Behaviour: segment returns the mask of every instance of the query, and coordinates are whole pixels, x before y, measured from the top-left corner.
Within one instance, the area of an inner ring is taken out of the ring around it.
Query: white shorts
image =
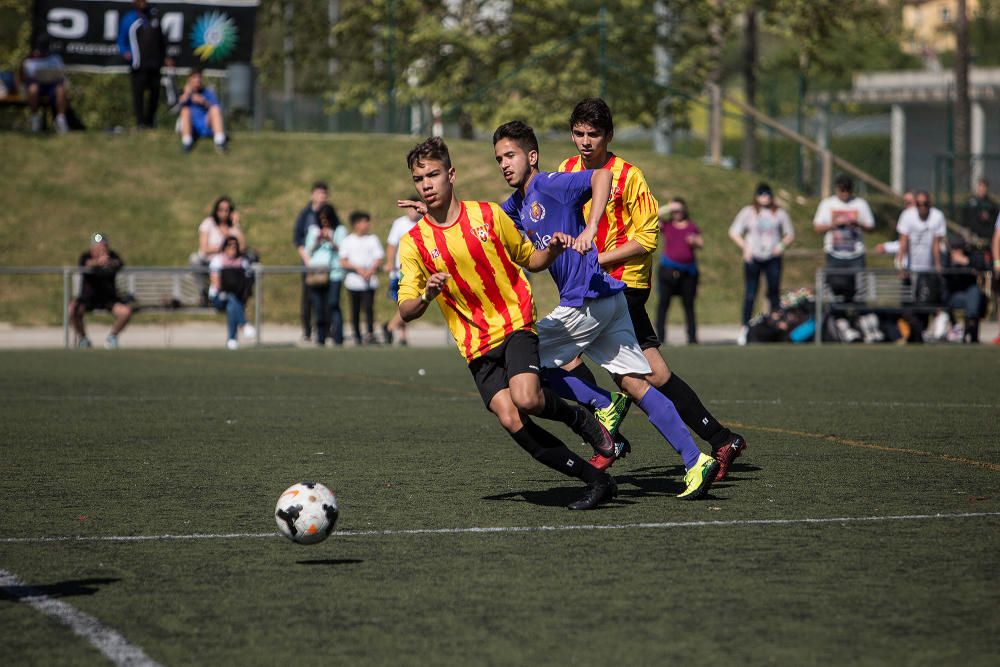
[[[579,307],[559,306],[537,323],[540,362],[543,367],[556,368],[564,365],[583,354],[610,372],[617,375],[637,374],[646,375],[652,372],[636,338],[624,294],[620,292],[611,297],[588,299]]]

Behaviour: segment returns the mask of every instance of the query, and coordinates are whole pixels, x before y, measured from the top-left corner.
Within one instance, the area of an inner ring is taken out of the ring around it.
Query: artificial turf
[[[163,664],[256,664],[316,660],[331,664],[992,664],[1000,651],[1000,457],[995,350],[965,347],[859,348],[671,348],[667,357],[719,417],[746,435],[751,447],[706,501],[679,502],[680,461],[635,409],[624,425],[635,451],[612,469],[622,490],[615,502],[587,514],[564,509],[582,487],[531,461],[484,410],[466,368],[454,350],[244,350],[237,353],[143,350],[0,353],[0,498],[0,569],[100,620]],[[85,641],[3,589],[0,604],[0,652],[10,664],[102,664],[105,659]],[[273,504],[284,487],[312,478],[333,487],[341,504],[340,532],[318,546],[303,547],[274,536]],[[20,539],[246,533],[242,537],[185,540],[33,542]],[[607,529],[405,534],[421,529],[600,526]],[[946,518],[888,518],[940,514]]]

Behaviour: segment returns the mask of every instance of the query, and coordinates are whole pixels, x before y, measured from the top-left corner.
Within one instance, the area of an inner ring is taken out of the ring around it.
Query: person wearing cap
[[[745,346],[750,322],[757,295],[761,274],[765,276],[767,283],[767,298],[771,312],[780,309],[780,286],[783,253],[795,238],[794,228],[788,213],[778,205],[774,198],[773,191],[767,183],[760,183],[755,190],[752,203],[741,209],[730,226],[729,236],[742,252],[745,289],[741,318],[741,329],[737,343]]]
[[[660,229],[663,240],[663,249],[659,259],[658,277],[660,296],[656,310],[656,333],[660,341],[666,342],[666,323],[670,302],[674,296],[680,296],[684,307],[688,344],[697,344],[695,304],[699,274],[695,252],[704,246],[700,230],[690,219],[685,201],[677,196],[658,210]]]
[[[96,310],[107,310],[115,317],[114,322],[105,342],[106,349],[116,349],[119,345],[118,336],[127,324],[133,312],[132,308],[118,292],[116,285],[116,274],[125,265],[118,254],[109,247],[107,236],[101,233],[97,233],[92,236],[89,249],[80,255],[78,265],[83,269],[81,279],[79,296],[69,303],[69,318],[78,340],[78,347],[89,348],[93,345],[86,334],[84,323],[84,314]]]

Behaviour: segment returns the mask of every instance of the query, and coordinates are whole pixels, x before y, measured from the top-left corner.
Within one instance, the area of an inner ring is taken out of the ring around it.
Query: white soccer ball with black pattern
[[[275,510],[275,520],[282,535],[299,544],[316,544],[326,539],[334,530],[339,513],[336,497],[332,491],[322,484],[314,482],[301,482],[290,487],[279,497]]]

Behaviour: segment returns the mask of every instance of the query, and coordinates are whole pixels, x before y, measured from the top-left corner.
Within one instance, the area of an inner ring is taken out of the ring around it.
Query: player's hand
[[[560,254],[566,249],[572,246],[574,242],[574,238],[563,232],[555,232],[550,240],[548,247],[556,254]]]
[[[415,200],[397,200],[397,207],[403,209],[408,208],[412,208],[422,215],[426,215],[428,210],[427,206],[424,202]]]
[[[594,249],[594,238],[595,234],[585,230],[572,241],[572,248],[580,254],[585,255],[589,252]]]
[[[434,299],[442,292],[448,281],[451,277],[450,274],[443,272],[433,273],[428,279],[425,290],[428,299]]]

